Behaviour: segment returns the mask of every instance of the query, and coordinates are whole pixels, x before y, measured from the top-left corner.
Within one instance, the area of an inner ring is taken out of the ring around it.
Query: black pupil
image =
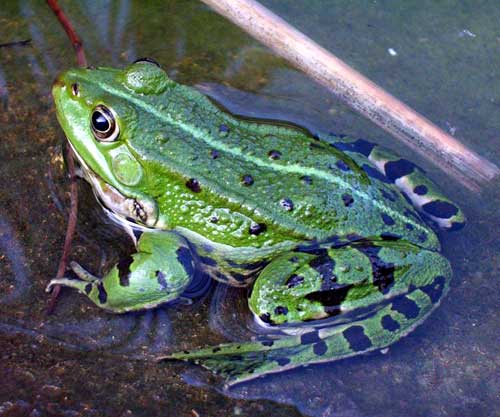
[[[94,127],[97,131],[103,132],[107,132],[110,128],[110,124],[109,120],[105,117],[101,111],[95,111],[92,115],[92,123]]]

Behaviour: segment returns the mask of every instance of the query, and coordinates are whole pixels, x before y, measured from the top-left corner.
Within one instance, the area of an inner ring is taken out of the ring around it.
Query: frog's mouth
[[[129,197],[123,194],[114,187],[104,181],[101,177],[91,170],[78,154],[70,143],[72,149],[77,158],[80,168],[78,175],[85,179],[90,184],[97,199],[108,215],[114,220],[123,224],[124,222],[133,223],[133,228],[139,228],[144,227],[151,228],[155,226],[158,220],[158,210],[154,202],[134,197]]]
[[[125,221],[133,223],[137,226],[154,227],[158,219],[156,207],[149,202],[136,198],[129,198],[122,194],[115,188],[105,182],[91,171],[85,172],[85,178],[91,185],[95,195],[100,203],[106,211],[113,215],[112,217],[121,223]]]

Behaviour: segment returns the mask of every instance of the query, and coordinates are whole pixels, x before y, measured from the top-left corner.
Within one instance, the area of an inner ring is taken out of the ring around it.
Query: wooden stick
[[[397,138],[403,141],[413,149],[423,155],[444,171],[455,178],[468,188],[479,192],[479,184],[491,180],[500,173],[499,168],[469,149],[428,120],[378,86],[254,0],[201,0],[206,4],[244,30],[324,86],[330,89],[334,94],[351,107]]]

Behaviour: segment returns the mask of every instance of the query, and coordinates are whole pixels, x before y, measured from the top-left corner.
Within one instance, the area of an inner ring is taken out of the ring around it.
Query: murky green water
[[[84,41],[87,58],[93,65],[122,66],[143,55],[153,57],[178,81],[199,86],[237,113],[294,121],[313,130],[333,131],[384,143],[423,166],[454,200],[460,201],[470,220],[463,232],[441,235],[445,255],[451,259],[455,272],[451,293],[426,323],[384,355],[379,354],[308,367],[254,381],[223,395],[215,380],[199,369],[180,364],[156,365],[148,359],[156,353],[200,346],[242,335],[231,313],[242,308],[242,291],[224,298],[224,289],[217,289],[191,306],[174,306],[134,315],[112,316],[97,310],[74,292],[65,291],[54,315],[46,316],[45,283],[55,275],[64,237],[69,188],[63,174],[59,148],[64,139],[56,121],[49,90],[56,73],[75,64],[74,54],[64,33],[43,1],[4,0],[0,8],[0,43],[32,39],[28,46],[0,47],[0,321],[0,416],[69,416],[237,416],[491,416],[500,414],[498,364],[499,220],[500,189],[498,180],[478,194],[471,193],[341,104],[326,92],[196,0],[158,1],[61,1]],[[498,1],[294,1],[265,0],[264,4],[491,161],[499,162],[500,35]],[[79,224],[72,257],[96,272],[104,270],[130,245],[120,232],[105,222],[87,186],[81,182]]]

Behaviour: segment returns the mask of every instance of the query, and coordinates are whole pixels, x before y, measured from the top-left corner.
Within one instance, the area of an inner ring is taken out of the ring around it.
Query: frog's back
[[[144,97],[141,105],[137,110],[138,126],[150,126],[145,129],[138,129],[130,139],[131,144],[144,160],[157,162],[159,167],[167,167],[167,172],[161,177],[170,177],[170,183],[161,185],[170,190],[164,195],[163,208],[173,219],[180,211],[193,231],[196,221],[203,225],[203,235],[217,242],[217,235],[225,234],[217,224],[221,213],[213,215],[218,206],[225,209],[225,215],[237,217],[240,225],[244,218],[249,219],[248,228],[232,228],[231,234],[240,238],[236,246],[248,244],[271,244],[286,240],[342,241],[363,238],[396,239],[402,237],[421,246],[435,248],[438,244],[435,234],[421,221],[419,216],[395,188],[379,179],[368,176],[353,160],[327,143],[312,136],[302,129],[290,126],[244,120],[233,116],[221,110],[200,93],[186,86],[176,85],[161,94]],[[176,182],[176,187],[168,188],[172,181]],[[210,236],[210,225],[215,233]]]
[[[79,77],[93,83],[96,101],[102,100],[113,108],[122,127],[120,138],[142,164],[145,174],[135,190],[155,199],[161,213],[159,227],[187,229],[213,242],[236,247],[268,247],[285,242],[323,241],[342,242],[361,238],[376,239],[394,239],[403,238],[420,246],[435,249],[439,246],[436,236],[394,186],[375,176],[366,174],[366,167],[374,168],[367,159],[362,168],[349,156],[299,128],[262,122],[243,120],[221,110],[203,95],[192,88],[175,83],[162,71],[151,66],[133,65],[123,72],[109,69],[99,69],[98,77],[91,72],[79,73]],[[100,81],[94,85],[93,76]]]

